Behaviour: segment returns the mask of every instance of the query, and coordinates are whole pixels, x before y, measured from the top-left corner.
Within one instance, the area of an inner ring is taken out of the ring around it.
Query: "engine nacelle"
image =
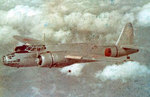
[[[37,64],[42,67],[64,67],[62,66],[66,65],[67,61],[66,63],[65,55],[65,51],[51,52],[48,51],[48,52],[43,53],[38,56],[37,60]]]
[[[53,63],[53,58],[51,52],[47,52],[40,54],[37,59],[37,64],[42,67],[51,67],[51,66]]]

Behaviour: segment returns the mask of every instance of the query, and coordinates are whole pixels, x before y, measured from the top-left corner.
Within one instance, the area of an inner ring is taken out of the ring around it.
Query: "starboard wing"
[[[70,55],[66,55],[65,58],[69,60],[79,61],[80,63],[83,62],[117,62],[115,63],[119,62],[122,62],[123,60],[124,59],[117,58],[107,57],[99,55],[94,55],[90,54],[86,55],[72,54],[68,54]]]

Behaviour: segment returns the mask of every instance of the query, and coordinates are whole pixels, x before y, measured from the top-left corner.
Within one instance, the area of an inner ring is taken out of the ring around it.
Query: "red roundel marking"
[[[111,56],[111,48],[106,48],[105,51],[105,56]]]

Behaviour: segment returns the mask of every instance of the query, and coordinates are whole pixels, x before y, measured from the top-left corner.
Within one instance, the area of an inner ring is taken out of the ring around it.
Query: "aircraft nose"
[[[9,66],[15,67],[17,65],[13,63],[12,57],[5,55],[7,56],[4,56],[2,57],[2,61],[4,65]]]
[[[2,57],[2,61],[6,66],[7,62],[7,57],[5,56]]]
[[[8,56],[3,56],[2,58],[3,64],[9,66],[10,65],[9,62],[11,58]]]

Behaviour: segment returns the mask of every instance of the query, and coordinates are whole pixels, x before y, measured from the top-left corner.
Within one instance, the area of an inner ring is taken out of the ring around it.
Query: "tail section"
[[[133,31],[133,27],[131,23],[127,23],[123,29],[116,43],[117,46],[126,45],[132,45],[133,43],[133,39],[134,35]]]

